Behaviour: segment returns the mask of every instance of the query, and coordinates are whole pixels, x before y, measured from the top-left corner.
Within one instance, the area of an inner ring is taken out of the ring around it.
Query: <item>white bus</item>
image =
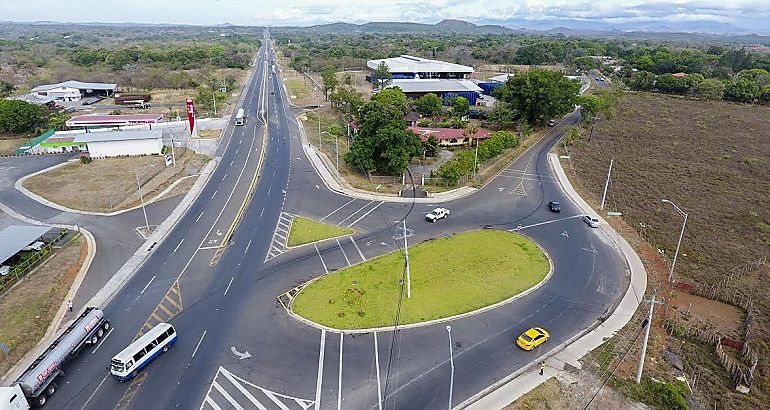
[[[244,125],[245,119],[245,112],[243,108],[240,108],[237,113],[235,117],[235,124],[236,126],[240,126]]]
[[[161,354],[169,350],[170,346],[176,342],[177,335],[173,326],[167,323],[160,323],[131,344],[122,351],[113,357],[111,361],[111,374],[120,381],[126,381],[131,379],[137,375],[140,370]]]

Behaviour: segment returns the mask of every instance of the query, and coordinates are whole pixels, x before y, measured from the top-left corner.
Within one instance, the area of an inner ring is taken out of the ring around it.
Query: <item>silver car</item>
[[[598,228],[600,224],[600,222],[598,218],[587,215],[583,215],[582,220],[588,225],[593,228]]]

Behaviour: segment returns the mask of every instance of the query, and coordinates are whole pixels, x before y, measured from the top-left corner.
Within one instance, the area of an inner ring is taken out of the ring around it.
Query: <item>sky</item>
[[[589,0],[294,0],[0,0],[0,21],[109,22],[169,23],[211,25],[223,23],[276,26],[297,25],[302,26],[335,22],[365,23],[371,21],[406,21],[424,23],[435,23],[443,19],[459,19],[476,23],[506,25],[513,28],[535,24],[558,26],[634,27],[655,24],[676,28],[701,24],[762,33],[770,31],[770,0]]]

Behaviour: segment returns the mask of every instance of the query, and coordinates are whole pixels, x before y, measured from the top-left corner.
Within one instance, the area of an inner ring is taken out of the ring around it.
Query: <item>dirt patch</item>
[[[0,155],[10,155],[15,154],[16,149],[22,145],[30,141],[30,138],[4,138],[0,136]]]
[[[594,409],[643,409],[643,405],[626,399],[622,394],[607,385],[599,389],[602,384],[601,380],[595,373],[588,371],[581,371],[569,375],[563,380],[551,378],[539,386],[504,408],[504,410],[542,410],[583,408],[591,400],[589,408]]]
[[[278,50],[276,50],[276,59],[281,69],[280,72],[282,76],[288,92],[291,105],[300,107],[313,106],[317,106],[324,103],[324,97],[320,90],[315,85],[323,84],[320,76],[310,74],[310,79],[306,76],[296,71],[290,67],[288,59]]]
[[[685,317],[698,328],[711,327],[716,331],[723,335],[738,339],[741,337],[741,331],[743,328],[743,317],[744,313],[738,307],[687,293],[672,292],[672,299],[669,299],[670,309],[675,310]]]
[[[101,212],[112,212],[133,207],[141,203],[137,187],[137,177],[142,187],[142,193],[145,201],[150,201],[177,180],[200,172],[205,163],[204,159],[190,150],[180,148],[175,150],[176,156],[176,166],[166,166],[163,157],[156,156],[95,159],[91,164],[74,162],[28,179],[24,182],[24,187],[37,194],[53,202],[74,209]]]
[[[203,130],[199,130],[198,133],[198,138],[201,139],[216,139],[220,138],[222,130],[220,129],[205,129]]]
[[[5,373],[39,342],[56,314],[87,255],[86,240],[81,237],[75,239],[66,246],[60,249],[50,258],[0,299],[0,342],[10,347],[9,356],[0,351],[0,375]]]
[[[770,251],[770,229],[764,229],[770,222],[770,192],[767,188],[767,176],[770,171],[770,108],[717,102],[697,101],[662,95],[628,93],[620,100],[615,118],[598,122],[591,143],[584,138],[568,148],[571,159],[564,164],[576,188],[589,203],[597,204],[600,200],[610,159],[615,159],[605,210],[623,212],[623,219],[609,218],[614,227],[617,223],[645,238],[647,245],[631,243],[638,250],[652,278],[650,288],[657,287],[659,297],[670,298],[666,272],[677,242],[682,219],[672,207],[660,201],[668,198],[690,214],[675,271],[675,279],[712,286],[752,298],[756,311],[751,344],[761,358],[770,356],[770,306],[765,296],[770,290],[765,271],[744,275],[732,285],[725,285],[724,279],[749,262],[757,260]],[[691,342],[683,343],[669,337],[656,326],[652,336],[651,357],[667,346],[676,348],[684,357],[686,372],[696,372],[702,377],[695,395],[704,403],[721,408],[767,407],[770,400],[770,370],[768,361],[760,360],[749,397],[738,395],[715,358],[712,347]],[[724,326],[729,330],[735,328],[736,312],[723,309],[707,315],[715,307],[695,298],[701,318],[714,326]],[[654,361],[649,369],[652,374],[666,374],[670,366],[657,366]],[[656,318],[666,312],[656,308]]]

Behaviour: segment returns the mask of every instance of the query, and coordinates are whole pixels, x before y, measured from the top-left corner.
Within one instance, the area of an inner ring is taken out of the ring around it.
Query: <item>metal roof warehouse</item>
[[[23,249],[34,242],[47,233],[52,229],[50,226],[24,225],[12,225],[0,231],[0,264],[11,258]]]
[[[163,114],[145,114],[123,115],[101,115],[96,114],[92,115],[82,115],[74,117],[65,122],[67,127],[102,127],[106,126],[110,127],[146,124],[152,124],[161,122],[163,118]]]
[[[455,97],[461,96],[467,99],[471,105],[476,105],[477,99],[479,95],[483,90],[471,80],[449,79],[393,79],[386,88],[393,87],[399,87],[409,98],[417,98],[428,93],[433,93],[442,98],[444,104],[449,104],[449,101]]]
[[[467,74],[474,73],[473,67],[457,64],[406,55],[401,55],[400,57],[371,60],[367,61],[367,67],[373,71],[383,62],[386,64],[394,79],[401,78],[465,78]]]

